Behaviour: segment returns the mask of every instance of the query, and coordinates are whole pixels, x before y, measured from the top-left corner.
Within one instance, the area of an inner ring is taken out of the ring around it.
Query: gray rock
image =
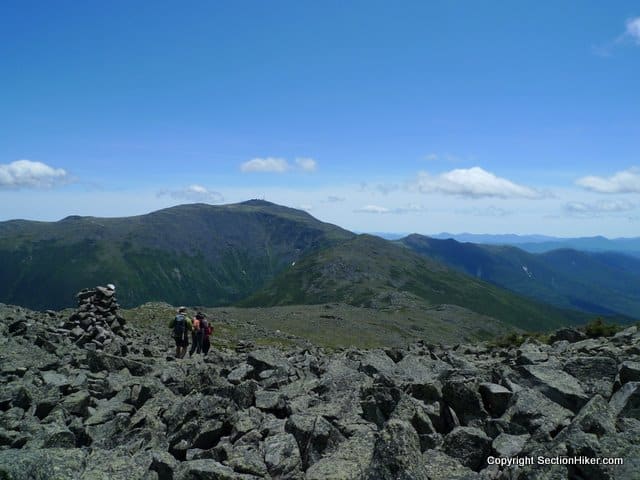
[[[430,411],[424,403],[411,397],[404,395],[400,400],[390,418],[401,420],[409,421],[418,434],[422,452],[428,448],[433,448],[438,441],[437,432],[431,420]]]
[[[84,471],[81,480],[126,480],[136,478],[145,478],[149,471],[150,466],[153,460],[153,455],[149,452],[140,452],[132,454],[125,448],[116,447],[108,450],[104,450],[97,448],[92,448],[86,459]]]
[[[81,390],[82,391],[75,392],[65,396],[61,403],[61,407],[71,414],[80,416],[85,417],[88,413],[88,409],[90,401],[90,396],[88,392]]]
[[[282,415],[286,414],[287,406],[286,399],[282,393],[275,391],[266,391],[262,390],[255,393],[255,406],[261,410],[274,412],[277,415]]]
[[[366,352],[365,352],[360,361],[360,365],[359,370],[371,376],[378,374],[382,374],[388,376],[394,376],[396,372],[396,363],[382,350],[371,350]]]
[[[634,361],[625,361],[620,364],[619,372],[620,382],[624,384],[628,382],[640,382],[640,362]]]
[[[491,440],[482,430],[471,427],[458,427],[445,436],[443,448],[446,454],[458,460],[463,465],[476,471],[480,470],[485,463],[491,451]]]
[[[523,370],[527,375],[532,385],[539,389],[542,393],[554,402],[576,413],[587,402],[589,398],[576,378],[560,370],[540,365],[527,365],[522,367]]]
[[[149,470],[157,473],[158,480],[172,480],[174,477],[174,473],[178,466],[178,461],[171,455],[167,452],[163,451],[156,451],[152,452],[152,459]]]
[[[493,383],[484,382],[480,384],[479,391],[483,400],[485,408],[495,417],[501,416],[505,411],[513,394],[510,390],[500,385]]]
[[[628,382],[622,386],[622,388],[615,393],[610,400],[609,405],[618,416],[640,419],[640,382]]]
[[[77,449],[51,448],[53,449],[42,449],[0,450],[0,478],[11,480],[39,480],[80,478],[85,466],[86,455],[84,451]],[[53,471],[56,476],[52,476]]]
[[[265,461],[271,476],[279,478],[302,478],[301,467],[301,458],[297,443],[293,435],[286,433],[271,436],[266,438],[264,443]]]
[[[590,395],[598,394],[608,398],[611,395],[615,378],[618,372],[617,363],[613,358],[606,356],[577,356],[568,359],[564,365],[564,370],[571,375],[580,381],[583,386],[586,393]]]
[[[520,365],[531,365],[540,363],[545,362],[549,359],[549,355],[546,352],[532,351],[519,352],[515,362]]]
[[[187,461],[181,463],[176,471],[175,480],[191,480],[195,479],[202,480],[247,480],[260,478],[253,475],[243,474],[235,472],[231,467],[223,465],[215,460],[207,459]]]
[[[42,378],[45,384],[56,387],[63,390],[70,386],[70,381],[68,377],[64,375],[50,371],[46,371],[41,373]]]
[[[617,412],[611,408],[605,399],[599,395],[596,395],[588,402],[572,420],[569,426],[559,433],[555,440],[562,441],[576,430],[579,430],[585,433],[594,434],[598,436],[615,433],[616,429],[616,416]]]
[[[198,432],[192,446],[195,448],[206,449],[214,448],[222,436],[227,432],[227,428],[223,422],[217,419],[211,419],[203,422],[198,425]]]
[[[636,326],[631,326],[617,333],[611,338],[611,342],[615,344],[622,344],[631,343],[636,335],[637,335],[638,329]]]
[[[453,458],[441,451],[432,449],[423,452],[423,461],[429,480],[478,480],[481,478],[479,474],[461,464],[456,458]]]
[[[239,366],[231,371],[227,376],[228,381],[233,384],[239,384],[244,380],[254,371],[254,367],[245,363],[244,363]]]
[[[364,473],[371,462],[374,448],[375,434],[370,431],[364,431],[353,436],[344,442],[340,444],[334,452],[323,457],[311,466],[305,473],[307,480],[324,480],[328,479],[337,480],[348,480],[365,479]]]
[[[250,407],[255,404],[255,395],[259,388],[258,383],[253,380],[247,380],[234,386],[232,392],[231,397],[238,407],[238,408],[245,409]]]
[[[573,416],[572,412],[550,400],[547,397],[536,391],[531,389],[523,389],[513,395],[510,405],[502,418],[515,425],[522,427],[525,431],[515,429],[512,427],[506,433],[516,434],[529,433],[534,437],[545,441],[549,439],[552,433],[558,431],[569,424],[570,420]]]
[[[45,448],[74,448],[76,445],[76,440],[75,436],[68,428],[59,426],[54,426],[51,428],[47,429],[42,447]]]
[[[285,356],[279,351],[272,348],[267,349],[262,349],[251,352],[247,358],[247,362],[259,373],[266,370],[273,370],[282,369],[289,372],[290,365]]]
[[[256,477],[263,478],[268,477],[268,469],[264,461],[264,454],[258,450],[254,445],[241,445],[239,446],[234,446],[225,462],[228,466],[232,467],[234,471],[241,473],[255,475]]]
[[[90,351],[87,354],[87,359],[89,367],[92,372],[98,372],[105,371],[116,372],[126,368],[133,376],[144,376],[149,374],[152,371],[151,366],[142,362],[105,353]]]
[[[379,434],[375,444],[373,458],[365,477],[369,479],[391,480],[428,479],[427,471],[421,457],[420,444],[417,433],[409,423],[401,420],[392,419],[387,422],[384,429]]]
[[[475,419],[482,419],[488,417],[488,414],[484,408],[481,396],[478,391],[478,384],[474,381],[470,381],[462,379],[451,379],[443,382],[443,398],[446,404],[453,408],[459,419],[462,425],[467,425]]]
[[[551,342],[563,341],[567,341],[573,343],[587,339],[586,338],[586,334],[576,329],[572,328],[561,328],[553,333],[550,337]]]
[[[518,456],[523,450],[525,445],[530,438],[530,434],[518,435],[513,435],[502,433],[492,441],[492,447],[497,456],[509,458]]]
[[[344,439],[342,434],[322,416],[304,415],[296,415],[290,416],[285,425],[285,431],[292,434],[296,439],[302,459],[302,467],[304,471],[311,465],[315,463],[327,452],[333,451]]]

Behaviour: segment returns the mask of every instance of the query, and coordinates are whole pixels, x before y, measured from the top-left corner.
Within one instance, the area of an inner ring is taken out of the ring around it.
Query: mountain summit
[[[73,294],[84,286],[112,281],[118,284],[122,305],[131,306],[151,300],[161,300],[173,303],[213,305],[228,304],[246,297],[307,253],[353,237],[352,233],[333,225],[321,222],[305,212],[259,200],[251,200],[243,203],[220,206],[201,204],[181,205],[138,216],[121,218],[106,218],[71,216],[57,222],[9,221],[0,223],[0,301],[24,305],[33,308],[62,308],[73,304]]]

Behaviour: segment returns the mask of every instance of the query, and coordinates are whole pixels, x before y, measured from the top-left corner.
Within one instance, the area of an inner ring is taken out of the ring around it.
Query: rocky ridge
[[[117,332],[97,341],[80,324],[84,319],[58,312],[36,312],[0,303],[0,479],[254,479],[265,478],[292,479],[639,479],[640,465],[640,332],[633,326],[610,337],[590,339],[575,329],[557,331],[550,346],[531,339],[519,347],[501,348],[481,344],[447,347],[419,342],[405,348],[324,350],[313,346],[285,349],[240,347],[213,351],[206,358],[174,359],[170,331],[139,331],[118,321]],[[506,466],[495,462],[545,458],[623,458],[623,465],[567,464]],[[118,317],[113,309],[104,315]]]

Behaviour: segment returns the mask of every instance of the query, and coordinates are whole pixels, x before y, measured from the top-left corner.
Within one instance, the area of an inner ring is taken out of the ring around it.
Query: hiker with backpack
[[[173,335],[176,345],[176,358],[183,358],[186,353],[189,342],[188,338],[189,332],[193,330],[193,326],[191,321],[186,314],[186,307],[179,307],[177,314],[171,322],[169,326],[173,331]]]
[[[202,353],[206,356],[210,348],[210,340],[209,338],[212,332],[212,328],[209,323],[205,315],[202,313],[203,317],[200,321],[200,326],[203,335],[202,340]]]
[[[203,345],[204,335],[206,330],[207,324],[206,319],[203,313],[198,312],[195,317],[193,321],[192,342],[192,346],[189,353],[190,357],[192,356],[194,352],[201,353],[203,349]],[[203,321],[205,325],[203,330]]]

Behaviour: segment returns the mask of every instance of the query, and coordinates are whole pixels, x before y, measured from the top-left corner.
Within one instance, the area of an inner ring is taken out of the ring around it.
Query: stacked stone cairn
[[[118,314],[119,305],[116,298],[114,288],[98,286],[91,289],[85,288],[76,294],[78,305],[76,309],[61,327],[68,330],[76,345],[85,347],[90,350],[102,350],[118,340],[118,337],[126,338],[125,319]]]

